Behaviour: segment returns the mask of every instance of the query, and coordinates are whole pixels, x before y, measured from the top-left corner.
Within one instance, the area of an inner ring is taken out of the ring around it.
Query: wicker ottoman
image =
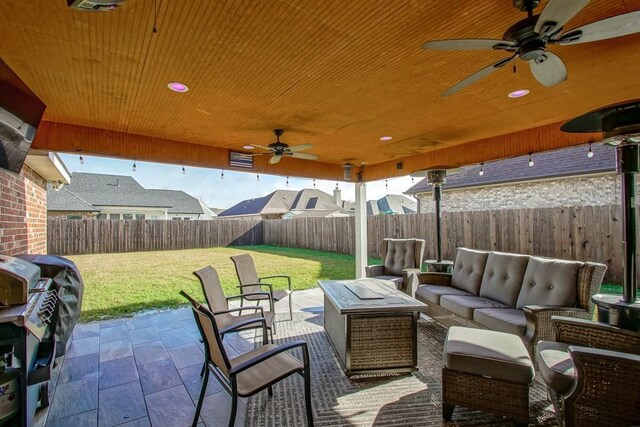
[[[456,405],[477,409],[513,418],[517,424],[527,425],[529,420],[529,386],[534,376],[534,368],[526,348],[518,336],[494,331],[460,327],[450,327],[444,345],[444,364],[442,375],[443,419],[450,420]]]

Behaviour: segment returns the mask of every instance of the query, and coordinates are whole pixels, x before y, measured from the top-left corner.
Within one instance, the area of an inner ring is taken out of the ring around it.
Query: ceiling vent
[[[97,12],[114,10],[120,6],[126,0],[67,0],[68,6],[71,8],[84,11]]]

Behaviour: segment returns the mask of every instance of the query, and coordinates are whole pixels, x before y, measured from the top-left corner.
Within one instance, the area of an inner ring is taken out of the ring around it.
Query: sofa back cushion
[[[531,257],[524,278],[523,285],[517,300],[516,308],[520,309],[527,305],[546,305],[568,307],[572,307],[576,305],[577,301],[577,289],[579,272],[583,263],[576,261],[569,261],[554,259],[548,259],[536,257]]]
[[[486,298],[492,299],[505,304],[512,308],[516,306],[516,302],[521,288],[530,257],[525,255],[495,252],[491,252],[488,257],[480,288],[480,296]]]
[[[489,252],[485,251],[473,250],[465,248],[458,248],[451,280],[451,286],[471,293],[477,296],[479,291],[485,266]]]
[[[402,276],[403,269],[410,268],[420,268],[424,252],[425,241],[421,239],[384,239],[383,243],[385,252],[384,269],[385,275]]]

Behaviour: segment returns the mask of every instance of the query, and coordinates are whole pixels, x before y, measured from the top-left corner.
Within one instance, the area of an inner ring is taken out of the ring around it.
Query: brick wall
[[[451,212],[460,211],[475,211],[528,208],[547,208],[573,206],[589,206],[618,204],[620,190],[615,173],[604,175],[509,184],[494,186],[447,190],[443,186],[442,210]],[[420,199],[420,213],[430,213],[436,209],[430,192],[415,195]]]
[[[51,219],[66,219],[68,214],[69,215],[79,215],[84,219],[90,219],[94,217],[94,214],[90,212],[63,211],[48,211],[48,218]]]
[[[0,254],[13,255],[27,253],[45,254],[47,250],[47,242],[46,181],[25,165],[19,175],[0,169]]]

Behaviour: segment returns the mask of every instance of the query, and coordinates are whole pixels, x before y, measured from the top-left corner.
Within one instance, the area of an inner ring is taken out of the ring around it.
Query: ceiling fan
[[[513,0],[513,6],[526,13],[528,17],[512,25],[504,34],[502,40],[480,39],[461,39],[429,41],[422,46],[423,49],[446,50],[503,50],[513,55],[480,70],[454,85],[441,95],[448,96],[465,88],[509,63],[517,57],[529,63],[532,74],[543,86],[550,87],[567,80],[567,69],[562,60],[555,54],[546,50],[547,44],[570,45],[607,39],[640,32],[640,11],[623,14],[598,21],[563,33],[563,26],[583,9],[591,0],[550,0],[540,15],[533,15],[533,11],[539,4],[541,0]]]
[[[284,129],[274,129],[273,132],[276,137],[276,142],[272,143],[265,147],[260,145],[251,144],[253,147],[269,151],[273,154],[269,161],[270,164],[277,164],[285,156],[309,160],[317,160],[318,156],[311,154],[301,152],[313,148],[313,144],[303,144],[294,146],[290,146],[280,141],[280,136],[284,133]],[[262,153],[260,154],[254,154],[254,156],[264,155],[270,153]]]

